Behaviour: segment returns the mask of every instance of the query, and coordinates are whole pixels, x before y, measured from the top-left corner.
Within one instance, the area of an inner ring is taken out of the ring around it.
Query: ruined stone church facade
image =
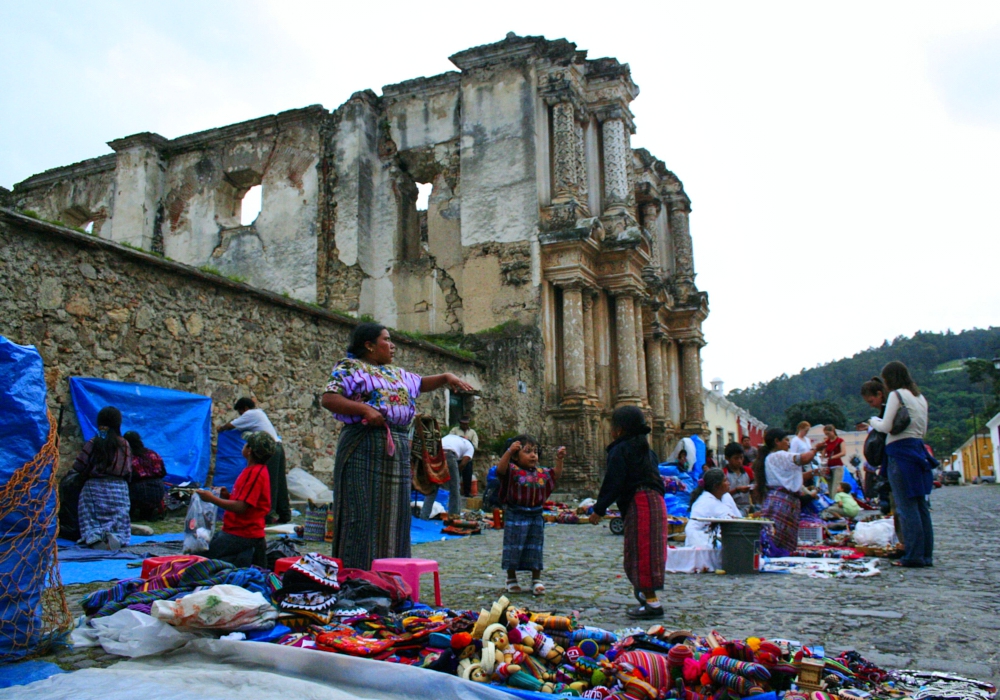
[[[239,277],[255,286],[357,316],[367,315],[398,330],[471,339],[500,327],[521,339],[516,349],[535,371],[523,377],[511,372],[492,400],[526,402],[521,425],[503,427],[540,432],[547,446],[568,445],[568,484],[593,484],[600,478],[611,411],[624,404],[644,407],[654,427],[653,445],[662,454],[678,436],[705,432],[700,359],[708,296],[696,287],[689,222],[690,202],[679,179],[652,155],[629,144],[635,128],[629,106],[639,93],[628,66],[612,58],[590,59],[570,41],[508,35],[502,42],[461,51],[450,58],[459,70],[384,87],[381,95],[360,91],[333,112],[313,106],[173,139],[146,132],[112,141],[113,154],[38,174],[13,187],[14,206],[183,263]],[[240,225],[240,206],[246,191],[262,185],[262,209],[253,224]],[[416,209],[420,183],[432,186],[427,210]]]

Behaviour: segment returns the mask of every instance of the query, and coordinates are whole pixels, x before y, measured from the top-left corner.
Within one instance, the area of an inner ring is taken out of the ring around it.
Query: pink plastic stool
[[[378,571],[398,574],[409,584],[412,590],[412,602],[419,602],[420,582],[420,577],[423,572],[433,572],[435,599],[435,605],[440,608],[442,604],[441,598],[439,572],[438,563],[433,560],[410,558],[387,558],[374,560],[371,567],[372,572]]]
[[[280,575],[286,571],[299,561],[303,557],[297,556],[287,557],[276,560],[274,570],[275,574]],[[343,568],[342,561],[337,558],[332,558],[337,565],[339,570]]]
[[[172,555],[166,556],[149,557],[143,560],[141,572],[141,578],[146,579],[155,568],[163,564],[180,559],[187,559],[192,560],[192,564],[207,560],[205,558],[197,555]]]

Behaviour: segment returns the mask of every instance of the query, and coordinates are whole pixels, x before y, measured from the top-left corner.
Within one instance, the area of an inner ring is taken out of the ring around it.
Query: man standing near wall
[[[282,442],[269,418],[263,410],[256,408],[255,403],[252,399],[244,397],[237,400],[233,408],[240,416],[218,428],[219,433],[234,429],[243,432],[262,431],[268,433],[277,442],[277,449],[266,465],[268,470],[271,484],[271,500],[272,508],[266,519],[268,523],[288,523],[291,519],[291,512],[288,495],[286,475],[286,460]]]
[[[470,427],[470,418],[468,415],[464,415],[460,418],[459,425],[451,429],[450,434],[462,437],[472,443],[474,449],[478,449],[478,445],[479,439],[476,431]]]

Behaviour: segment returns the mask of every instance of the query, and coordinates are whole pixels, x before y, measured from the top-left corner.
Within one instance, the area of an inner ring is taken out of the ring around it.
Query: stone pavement
[[[883,564],[881,576],[862,579],[816,579],[795,575],[764,574],[750,576],[668,575],[664,595],[667,626],[704,632],[714,629],[729,637],[760,635],[818,643],[833,651],[853,648],[874,661],[891,667],[949,671],[998,682],[1000,671],[1000,485],[945,487],[932,495],[936,542],[934,569],[899,569]],[[624,610],[635,603],[628,581],[622,573],[622,538],[612,535],[606,526],[580,525],[548,525],[546,535],[544,580],[549,592],[540,600],[527,593],[509,597],[539,610],[579,611],[584,622],[613,630],[630,624]],[[440,561],[443,602],[454,608],[486,608],[501,592],[505,578],[500,568],[502,531],[487,531],[481,536],[414,546],[414,555]],[[425,602],[432,594],[429,583],[422,588]],[[523,587],[529,574],[522,574]]]

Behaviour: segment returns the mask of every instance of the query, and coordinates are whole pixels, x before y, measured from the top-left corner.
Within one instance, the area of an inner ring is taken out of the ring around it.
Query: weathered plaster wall
[[[61,463],[66,469],[82,443],[68,391],[69,376],[91,376],[163,386],[213,397],[213,424],[218,425],[234,417],[230,406],[240,396],[252,395],[269,414],[286,441],[290,467],[302,466],[328,481],[339,425],[318,403],[332,365],[342,355],[353,321],[277,296],[88,236],[0,210],[0,332],[15,342],[37,346],[45,362],[51,409],[57,414],[60,401],[66,408],[61,436]],[[477,402],[476,421],[481,434],[491,437],[519,421],[537,420],[540,411],[522,411],[521,402],[530,401],[532,394],[512,402],[519,371],[530,375],[530,360],[514,353],[510,359],[491,364],[488,369],[423,343],[397,339],[399,364],[419,373],[455,372],[483,390],[483,399]],[[444,416],[444,392],[423,395],[418,404],[438,416]]]
[[[20,188],[10,196],[18,209],[34,211],[43,219],[61,221],[73,226],[82,226],[89,221],[94,221],[93,234],[110,237],[110,222],[114,199],[115,169],[115,155],[108,155],[61,168],[59,174],[53,176],[46,173],[41,173],[19,184]]]

